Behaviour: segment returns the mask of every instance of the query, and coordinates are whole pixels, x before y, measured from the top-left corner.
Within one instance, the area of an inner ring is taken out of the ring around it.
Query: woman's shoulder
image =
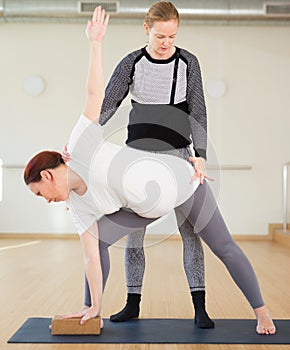
[[[133,62],[140,57],[141,57],[145,54],[144,53],[142,48],[138,49],[137,49],[129,53],[124,57],[122,57],[124,58],[120,61],[124,63],[129,62]]]
[[[190,63],[190,62],[194,62],[198,61],[198,60],[197,56],[193,53],[183,48],[178,48],[180,53],[180,57],[184,59],[185,60]]]

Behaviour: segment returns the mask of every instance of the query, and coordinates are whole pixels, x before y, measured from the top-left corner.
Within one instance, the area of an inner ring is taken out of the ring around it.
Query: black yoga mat
[[[259,335],[255,333],[256,320],[242,319],[218,319],[214,320],[216,325],[214,329],[200,329],[196,327],[192,319],[144,319],[132,320],[122,323],[113,323],[106,319],[104,321],[104,328],[101,335],[75,336],[52,336],[48,327],[51,321],[51,318],[29,318],[7,343],[128,343],[156,343],[195,344],[193,343],[206,344],[290,344],[290,320],[274,320],[278,331],[275,335]]]

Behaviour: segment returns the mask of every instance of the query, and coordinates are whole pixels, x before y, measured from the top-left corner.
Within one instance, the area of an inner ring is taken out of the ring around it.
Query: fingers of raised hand
[[[95,8],[92,18],[92,24],[96,23],[100,24],[104,24],[107,25],[109,18],[109,16],[104,9],[101,8],[101,6],[99,6]]]
[[[102,23],[104,23],[105,17],[105,11],[103,8],[100,14],[100,19],[98,20]]]
[[[101,10],[101,6],[97,6],[99,7],[96,7],[93,13],[92,20],[92,22],[96,22],[98,18],[99,13]]]

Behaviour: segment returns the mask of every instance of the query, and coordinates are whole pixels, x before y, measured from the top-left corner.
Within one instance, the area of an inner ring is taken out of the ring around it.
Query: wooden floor
[[[19,350],[37,349],[50,350],[85,349],[128,350],[159,350],[163,349],[176,350],[214,350],[244,349],[251,350],[283,350],[290,349],[290,345],[207,345],[155,345],[138,345],[119,344],[99,345],[7,344],[7,341],[28,317],[44,316],[48,317],[56,314],[79,310],[82,304],[83,284],[83,271],[81,247],[78,240],[47,240],[0,239],[0,293],[1,307],[0,330],[0,349]],[[141,317],[188,318],[193,317],[193,310],[182,265],[181,241],[174,239],[170,239],[162,242],[147,240],[146,256],[147,266],[142,299]],[[269,241],[238,241],[252,262],[259,278],[265,300],[274,318],[290,318],[290,249],[280,244]],[[205,248],[206,259],[207,309],[212,318],[253,318],[253,312],[231,279],[221,263]],[[112,313],[120,310],[124,303],[126,293],[123,262],[123,247],[111,247],[111,271],[104,298],[102,316],[106,318]]]

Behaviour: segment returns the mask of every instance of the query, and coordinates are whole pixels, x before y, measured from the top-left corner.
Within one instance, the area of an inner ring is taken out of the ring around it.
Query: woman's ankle
[[[267,315],[271,316],[270,315],[268,308],[264,305],[262,306],[254,309],[254,311],[257,318],[260,316]]]

